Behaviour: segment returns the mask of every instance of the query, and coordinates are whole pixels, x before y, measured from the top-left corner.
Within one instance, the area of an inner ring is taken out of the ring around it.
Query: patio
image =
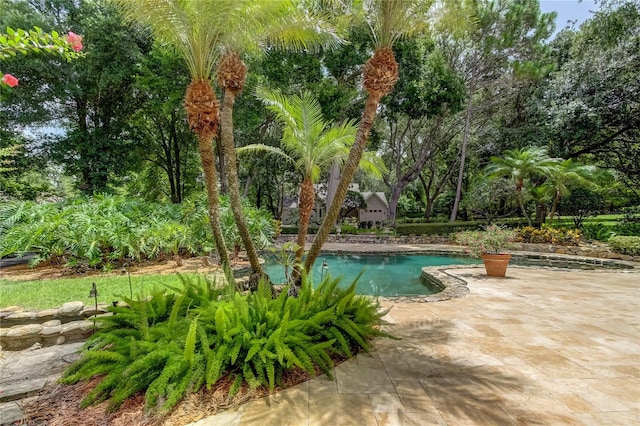
[[[376,342],[373,357],[363,354],[337,367],[334,380],[319,378],[194,423],[198,425],[399,425],[540,424],[631,425],[640,424],[640,270],[574,271],[510,267],[507,279],[488,279],[480,266],[446,271],[467,280],[471,293],[463,298],[433,303],[400,303],[393,306],[387,318],[389,331],[403,340],[382,339]]]

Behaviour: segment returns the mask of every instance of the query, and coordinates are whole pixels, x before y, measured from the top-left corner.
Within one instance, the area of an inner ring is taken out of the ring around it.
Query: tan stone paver
[[[635,425],[640,424],[640,271],[567,271],[510,267],[507,279],[487,278],[479,266],[447,271],[466,280],[471,292],[464,298],[441,302],[395,304],[389,313],[387,329],[402,340],[379,339],[371,356],[362,354],[336,368],[334,381],[318,378],[231,411],[201,420],[198,425],[232,424],[237,425],[385,425]]]

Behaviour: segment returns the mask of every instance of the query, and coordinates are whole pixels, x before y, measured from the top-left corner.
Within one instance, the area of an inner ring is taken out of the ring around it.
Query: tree
[[[395,227],[397,205],[402,193],[408,185],[420,177],[422,171],[430,160],[441,155],[448,147],[450,141],[442,137],[442,127],[446,117],[460,110],[464,97],[463,83],[458,75],[450,69],[444,59],[431,40],[425,37],[409,39],[396,44],[396,55],[399,65],[399,79],[393,92],[382,101],[383,108],[381,115],[383,127],[386,132],[379,149],[390,171],[384,177],[384,181],[391,191],[389,204],[390,220]]]
[[[565,158],[593,164],[603,168],[611,168],[620,172],[625,183],[638,197],[640,185],[640,82],[637,75],[640,65],[640,10],[636,1],[616,2],[616,8],[605,7],[582,25],[578,31],[564,30],[552,44],[557,70],[547,79],[530,106],[536,115],[536,126],[548,128],[552,154]]]
[[[226,10],[234,5],[222,1],[214,7],[208,1],[191,1],[169,0],[162,2],[151,0],[115,0],[128,18],[150,26],[158,39],[172,45],[186,62],[191,78],[184,100],[184,104],[189,124],[198,138],[198,143],[205,179],[209,208],[210,225],[212,229],[217,250],[223,267],[229,268],[229,258],[220,228],[219,215],[219,195],[212,142],[218,131],[219,121],[219,102],[210,81],[220,52],[220,32],[225,25]]]
[[[235,220],[254,274],[260,276],[262,272],[258,256],[242,214],[233,131],[233,107],[235,99],[242,90],[245,84],[247,69],[240,56],[246,52],[260,52],[262,42],[270,42],[273,46],[295,48],[299,50],[314,47],[325,42],[334,43],[338,40],[326,28],[319,31],[324,26],[319,17],[305,13],[289,0],[258,1],[254,0],[234,0],[234,8],[229,8],[228,13],[225,17],[225,27],[221,29],[221,46],[224,50],[217,71],[217,81],[224,94],[221,112],[221,125],[220,140],[227,172],[229,197]]]
[[[306,272],[310,271],[329,233],[333,227],[338,216],[349,186],[355,174],[366,147],[368,137],[382,97],[391,92],[398,78],[398,64],[395,59],[392,48],[395,42],[402,37],[422,28],[425,22],[425,14],[430,6],[429,2],[414,0],[372,0],[358,2],[363,8],[361,15],[369,25],[374,43],[374,53],[365,65],[362,72],[363,86],[367,94],[366,102],[358,128],[355,140],[344,168],[332,203],[315,237],[311,248],[306,257],[305,266]]]
[[[491,177],[508,177],[514,181],[518,204],[522,213],[526,218],[531,227],[532,221],[525,207],[523,189],[525,185],[525,180],[538,176],[550,176],[558,166],[560,160],[549,157],[545,148],[535,147],[525,149],[507,150],[502,157],[491,157],[491,162],[486,169],[487,174]]]
[[[565,196],[570,193],[570,185],[592,186],[596,186],[591,179],[598,168],[592,165],[584,165],[576,162],[571,159],[561,161],[558,165],[547,178],[547,182],[553,189],[553,203],[550,212],[550,218],[554,216],[561,197]]]
[[[541,14],[538,0],[525,0],[516,2],[500,0],[496,1],[473,1],[445,2],[446,7],[450,7],[463,16],[472,23],[461,31],[454,34],[452,58],[457,62],[457,68],[461,69],[467,82],[467,104],[465,110],[464,126],[461,139],[460,159],[454,204],[450,218],[450,223],[455,221],[462,194],[466,158],[470,140],[478,93],[503,77],[512,74],[519,78],[538,78],[551,70],[539,53],[544,51],[542,41],[549,37],[552,31],[554,14]],[[457,16],[456,12],[448,16]]]
[[[133,117],[131,124],[131,138],[136,140],[136,156],[140,162],[140,172],[135,186],[143,190],[142,197],[156,201],[160,198],[167,198],[174,203],[180,203],[195,187],[199,161],[195,148],[197,144],[195,136],[189,129],[181,102],[184,95],[183,87],[189,83],[189,73],[183,60],[172,52],[156,47],[140,65],[135,86],[144,101]]]
[[[604,208],[604,200],[601,195],[594,191],[586,188],[576,188],[569,196],[564,198],[560,204],[560,208],[563,214],[572,216],[572,220],[576,228],[581,228],[587,217],[601,213]]]
[[[320,105],[310,92],[304,92],[300,95],[286,97],[279,92],[262,88],[258,90],[258,95],[271,111],[284,126],[282,140],[283,150],[265,145],[249,145],[241,148],[240,152],[261,150],[276,153],[289,159],[302,176],[302,182],[300,186],[298,207],[300,219],[298,227],[297,245],[299,246],[295,256],[295,264],[300,265],[303,254],[308,227],[315,201],[315,185],[319,179],[321,170],[327,167],[336,159],[344,158],[348,149],[353,143],[356,132],[354,121],[348,121],[338,126],[331,126],[323,117]],[[296,270],[299,275],[299,267]]]

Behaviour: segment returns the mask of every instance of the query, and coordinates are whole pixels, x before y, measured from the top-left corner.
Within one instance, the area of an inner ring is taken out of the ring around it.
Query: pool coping
[[[551,253],[524,251],[509,251],[516,263],[509,266],[511,268],[540,268],[550,270],[586,270],[582,266],[590,266],[587,270],[591,272],[640,272],[640,262]],[[446,270],[456,269],[483,268],[481,264],[465,264],[422,267],[421,278],[430,285],[442,289],[437,294],[425,295],[377,296],[377,300],[392,301],[398,303],[423,303],[444,301],[464,297],[470,293],[466,280],[450,274]],[[335,247],[338,243],[328,243],[320,254],[355,255],[409,255],[424,254],[468,256],[463,247],[457,246],[431,245],[399,245],[389,246],[354,244],[339,244],[344,247]],[[518,265],[517,260],[524,260],[541,263],[533,266]],[[563,265],[569,264],[576,267],[567,267],[557,266],[558,262]]]

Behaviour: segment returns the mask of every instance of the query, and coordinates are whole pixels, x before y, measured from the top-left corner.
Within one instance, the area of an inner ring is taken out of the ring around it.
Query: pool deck
[[[402,340],[376,339],[372,356],[363,354],[336,367],[333,380],[318,378],[193,423],[198,426],[225,425],[512,425],[640,425],[640,269],[622,270],[569,271],[540,268],[510,267],[505,278],[487,278],[481,266],[451,268],[441,267],[443,271],[466,281],[471,292],[466,297],[433,303],[407,303],[381,302],[391,308],[386,329]],[[392,251],[391,246],[367,246],[367,251]],[[393,248],[398,251],[415,250],[415,246]],[[354,249],[339,245],[344,252]]]

